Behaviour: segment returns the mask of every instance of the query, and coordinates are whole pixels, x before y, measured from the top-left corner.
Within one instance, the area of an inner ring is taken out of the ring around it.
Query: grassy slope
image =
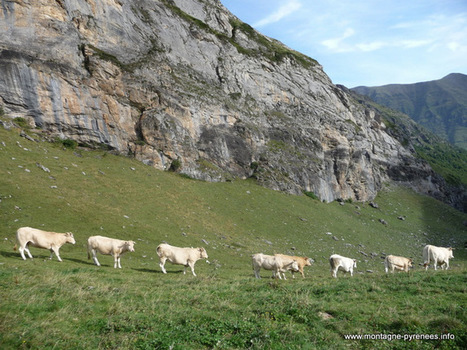
[[[157,171],[133,160],[108,154],[102,151],[68,150],[43,142],[32,142],[18,136],[17,131],[0,130],[0,299],[0,342],[7,347],[53,347],[56,340],[59,348],[109,348],[121,342],[128,348],[167,348],[173,344],[181,348],[220,347],[299,347],[308,344],[311,348],[334,344],[336,348],[347,346],[391,347],[396,343],[343,341],[342,335],[347,333],[432,333],[450,331],[456,333],[456,341],[439,343],[443,347],[459,346],[466,341],[465,281],[466,254],[464,248],[466,215],[431,199],[401,188],[388,188],[375,199],[381,209],[375,209],[366,204],[325,204],[304,196],[292,196],[262,188],[249,181],[213,184],[183,178],[175,174]],[[268,279],[253,280],[249,255],[256,252],[270,253],[279,252],[310,256],[317,262],[307,270],[308,279],[276,283]],[[419,268],[410,275],[384,276],[381,253],[412,256],[417,264],[421,262],[421,249],[425,243],[456,246],[452,272],[424,273]],[[78,244],[64,246],[61,251],[63,262],[45,260],[48,251],[31,248],[34,260],[22,261],[13,249],[15,230],[23,225],[60,232],[73,231]],[[168,275],[164,277],[159,271],[155,248],[162,241],[181,246],[206,246],[211,264],[198,261],[196,268],[199,279],[179,274],[182,267],[167,265]],[[123,270],[115,271],[110,256],[100,257],[102,268],[94,267],[87,258],[85,243],[87,237],[98,234],[137,241],[136,253],[129,253],[122,258]],[[333,252],[359,259],[357,271],[374,270],[351,279],[331,280],[327,259]],[[334,317],[328,321],[320,320],[318,312],[326,312]],[[428,342],[414,342],[415,347],[433,346]],[[38,167],[37,162],[51,170],[49,174]],[[438,293],[446,285],[450,286],[448,293]],[[384,219],[389,225],[382,225],[378,219]]]

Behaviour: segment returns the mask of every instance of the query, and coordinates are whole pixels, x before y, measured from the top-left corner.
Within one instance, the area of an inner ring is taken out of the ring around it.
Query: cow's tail
[[[14,251],[18,250],[17,249],[17,244],[15,244],[13,248]]]
[[[423,257],[424,263],[424,267],[427,268],[427,267],[430,263],[430,257],[428,246],[425,246],[423,250]]]
[[[161,254],[161,249],[160,244],[156,249],[157,254],[160,258]]]
[[[336,265],[336,262],[334,258],[332,257],[329,259],[330,263],[331,269],[334,270]]]

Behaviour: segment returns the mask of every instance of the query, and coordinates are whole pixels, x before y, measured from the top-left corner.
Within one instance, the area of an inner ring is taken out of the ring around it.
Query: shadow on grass
[[[20,253],[18,252],[10,252],[0,251],[0,255],[5,257],[14,258],[12,257],[17,257],[21,259],[22,259]]]
[[[131,269],[137,271],[141,272],[145,272],[157,274],[163,274],[161,270],[156,268],[155,269],[141,268],[133,268]],[[177,271],[169,271],[171,270],[167,271],[167,274],[183,274],[183,270]],[[190,273],[191,275],[191,272]]]
[[[59,262],[55,254],[53,255],[52,259],[50,259],[50,255],[38,254],[34,254],[32,259],[30,258],[26,255],[27,259],[25,260],[24,261],[33,260],[48,260],[52,261]],[[23,260],[19,252],[12,252],[0,251],[0,255],[7,258],[14,258],[23,262]],[[62,260],[65,261],[69,261],[81,264],[88,265],[94,265],[93,261],[88,261],[74,258],[70,258],[61,256]],[[102,265],[105,266],[111,266],[109,265]]]
[[[66,260],[82,264],[87,265],[94,265],[94,263],[92,261],[82,260],[74,258],[63,258],[61,259]],[[101,265],[104,266],[109,266],[107,265]]]

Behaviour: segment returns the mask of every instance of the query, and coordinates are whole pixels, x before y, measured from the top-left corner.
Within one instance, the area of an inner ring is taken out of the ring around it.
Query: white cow
[[[29,258],[33,258],[29,250],[29,245],[36,247],[50,250],[51,254],[49,259],[52,259],[54,252],[59,261],[62,261],[59,254],[60,247],[66,243],[76,244],[72,232],[60,233],[45,231],[28,227],[22,227],[17,230],[16,237],[17,243],[19,246],[19,251],[22,258],[26,260],[24,253],[25,250],[29,257]],[[16,244],[15,249],[16,251]]]
[[[442,269],[444,269],[444,265],[446,270],[449,268],[449,259],[454,258],[453,253],[453,248],[449,247],[450,248],[439,247],[431,245],[426,245],[423,250],[424,267],[427,270],[431,260],[434,262],[434,269],[437,270],[437,265],[441,266]]]
[[[290,269],[296,272],[300,270],[296,260],[288,261],[284,261],[279,254],[272,256],[259,253],[252,255],[252,264],[255,275],[256,278],[260,278],[260,272],[261,268],[273,271],[273,277],[277,277],[282,280],[281,273],[283,276],[286,280],[285,274],[286,270]]]
[[[331,273],[332,277],[337,278],[337,270],[341,270],[345,272],[350,272],[351,276],[353,276],[353,268],[357,267],[356,263],[356,259],[353,259],[341,256],[337,254],[334,254],[330,256]]]
[[[400,270],[402,270],[408,272],[409,268],[412,267],[413,260],[408,258],[397,256],[391,255],[387,255],[385,259],[384,266],[385,264],[385,272],[388,273],[390,268],[392,273],[393,273],[395,269]]]
[[[134,241],[128,241],[105,237],[103,236],[92,236],[88,238],[88,259],[90,259],[92,253],[93,260],[96,266],[101,266],[97,258],[96,253],[98,252],[104,255],[112,255],[114,258],[114,268],[121,268],[120,258],[126,251],[134,252]]]
[[[156,250],[160,260],[160,266],[163,273],[165,274],[167,273],[164,267],[165,263],[167,260],[173,264],[184,265],[184,274],[186,274],[186,270],[188,266],[190,267],[193,275],[196,276],[194,269],[194,266],[197,260],[202,259],[209,259],[206,251],[204,247],[198,248],[183,248],[172,246],[168,244],[163,243],[158,246]]]

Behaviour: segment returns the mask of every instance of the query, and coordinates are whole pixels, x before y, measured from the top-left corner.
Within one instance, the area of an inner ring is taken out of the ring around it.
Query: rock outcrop
[[[214,182],[254,176],[264,186],[292,193],[313,192],[322,200],[331,201],[339,198],[363,201],[373,199],[385,180],[405,181],[408,176],[421,192],[439,192],[440,186],[430,166],[412,157],[412,153],[386,132],[384,123],[378,115],[354,101],[349,94],[334,85],[317,62],[257,32],[227,11],[218,0],[0,0],[0,74],[0,106],[9,118],[24,117],[32,124],[55,135],[90,145],[103,145],[121,153],[130,154],[149,165],[162,169],[174,168],[193,177]]]

